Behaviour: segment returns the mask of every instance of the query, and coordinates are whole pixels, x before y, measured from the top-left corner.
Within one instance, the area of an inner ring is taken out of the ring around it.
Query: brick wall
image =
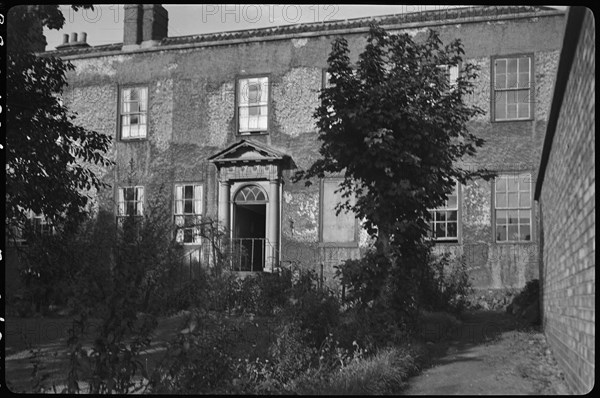
[[[587,9],[581,30],[558,118],[554,137],[541,190],[540,203],[542,209],[543,235],[542,298],[544,330],[570,385],[576,393],[588,393],[594,385],[595,351],[595,149],[595,25],[592,13]]]

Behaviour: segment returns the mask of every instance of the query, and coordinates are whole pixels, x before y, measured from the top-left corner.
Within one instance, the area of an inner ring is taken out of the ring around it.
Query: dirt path
[[[409,387],[404,391],[404,395],[452,395],[565,394],[570,393],[542,333],[532,328],[525,328],[512,317],[507,314],[487,311],[467,315],[462,324],[449,330],[435,342],[428,343],[430,348],[435,354],[434,365],[409,381]],[[435,330],[435,323],[430,323],[428,331]]]

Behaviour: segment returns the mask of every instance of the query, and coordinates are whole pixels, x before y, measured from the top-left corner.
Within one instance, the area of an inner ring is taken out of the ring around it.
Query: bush
[[[468,297],[472,291],[466,262],[463,256],[452,258],[449,253],[445,253],[440,256],[429,255],[429,265],[424,270],[420,285],[421,297],[421,306],[425,309],[431,311],[447,311],[452,313],[459,314],[468,306]]]
[[[203,316],[198,312],[191,315],[185,324],[186,328],[169,344],[166,355],[154,371],[150,379],[150,392],[154,394],[192,394],[213,393],[224,390],[234,374],[232,351],[234,343],[234,338],[229,326],[217,317]]]
[[[372,306],[374,301],[378,299],[380,295],[382,287],[385,285],[390,266],[390,261],[381,255],[370,249],[362,258],[346,260],[340,266],[336,266],[336,276],[340,281],[345,291],[344,301],[354,307],[364,308]]]

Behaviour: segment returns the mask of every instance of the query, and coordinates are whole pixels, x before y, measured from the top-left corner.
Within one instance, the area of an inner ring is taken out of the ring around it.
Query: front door
[[[234,269],[241,271],[262,271],[264,268],[267,247],[266,242],[266,215],[267,199],[265,194],[259,186],[255,185],[247,185],[239,190],[235,195],[233,209],[233,259]]]

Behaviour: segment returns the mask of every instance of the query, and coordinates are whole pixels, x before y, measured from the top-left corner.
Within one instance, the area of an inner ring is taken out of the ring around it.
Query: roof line
[[[68,49],[47,51],[45,55],[58,55],[67,59],[93,57],[109,55],[120,53],[133,54],[147,52],[210,46],[227,45],[252,42],[328,35],[367,32],[369,23],[376,22],[387,28],[412,28],[461,22],[462,23],[496,20],[564,15],[564,11],[537,6],[479,6],[427,11],[403,14],[394,14],[379,16],[354,18],[348,20],[316,22],[232,31],[189,35],[164,38],[157,46],[122,51],[122,43],[111,44],[89,47],[85,49]]]
[[[561,109],[574,58],[578,45],[580,34],[587,8],[580,6],[569,7],[568,12],[564,36],[553,92],[553,97],[542,151],[540,165],[537,178],[534,196],[535,201],[539,200],[541,190],[544,180],[546,169],[553,143],[559,116]]]

